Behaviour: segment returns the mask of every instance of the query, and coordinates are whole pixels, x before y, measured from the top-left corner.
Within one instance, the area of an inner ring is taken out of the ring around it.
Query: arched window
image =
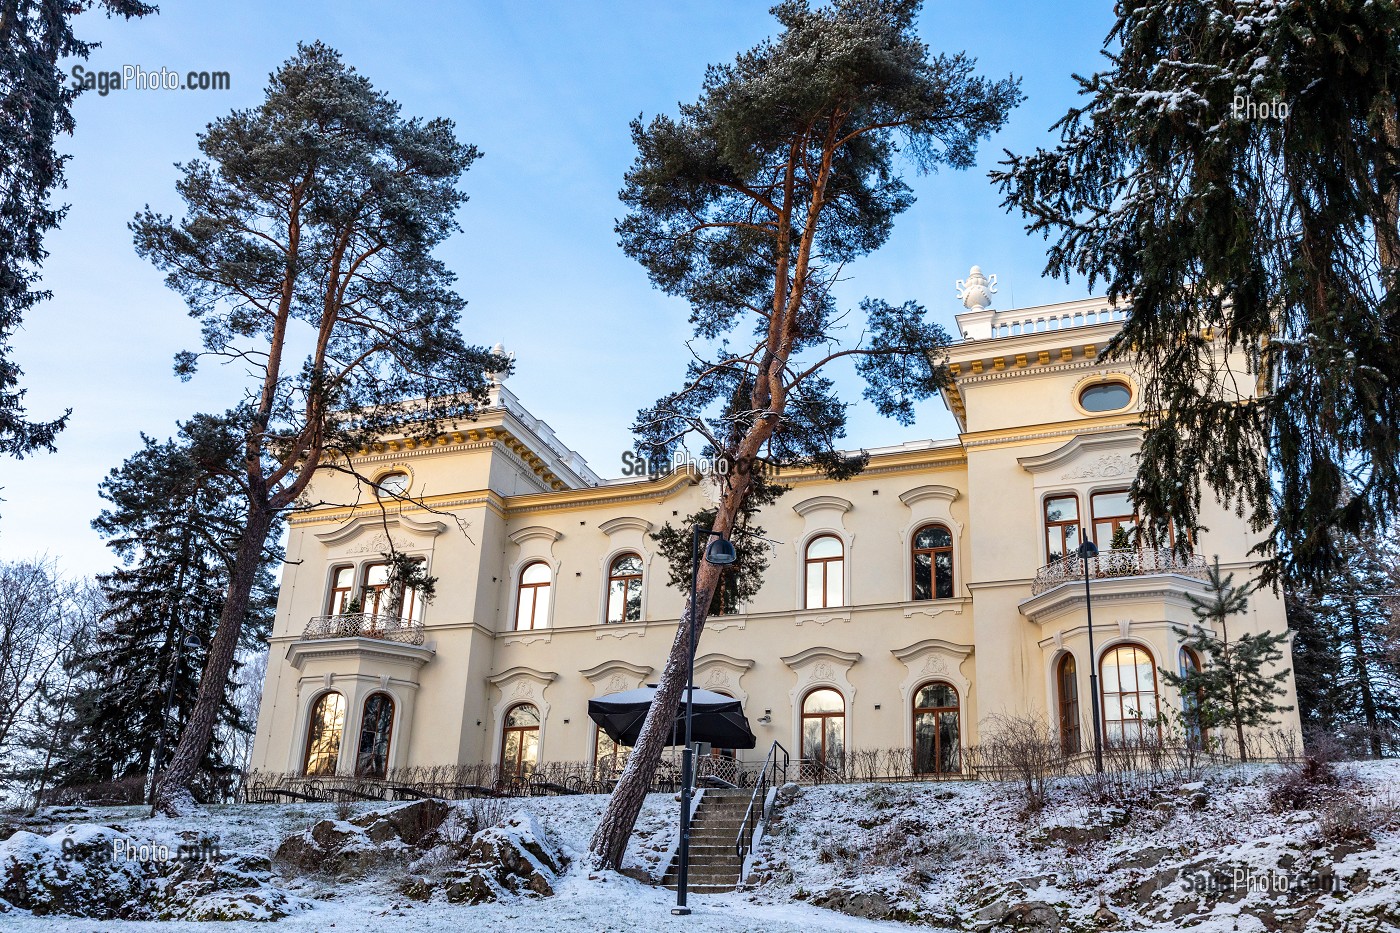
[[[605,781],[619,777],[632,749],[628,746],[622,745],[614,741],[601,727],[597,727],[595,739],[595,762],[597,779]]]
[[[1202,727],[1201,718],[1201,709],[1204,699],[1204,689],[1199,687],[1194,691],[1183,691],[1182,696],[1183,717],[1187,743],[1194,748],[1203,748],[1205,731]],[[1184,677],[1202,671],[1202,665],[1198,654],[1191,648],[1183,646],[1179,652],[1179,674]]]
[[[309,717],[303,770],[306,775],[334,774],[337,768],[345,715],[345,701],[342,693],[332,691],[323,694],[313,702]]]
[[[1080,543],[1080,530],[1077,495],[1069,494],[1049,497],[1045,502],[1044,513],[1047,547],[1047,562],[1051,563],[1076,553]]]
[[[521,571],[518,590],[516,630],[528,630],[544,627],[548,619],[550,592],[550,572],[548,567],[542,560],[530,564]]]
[[[383,778],[387,774],[394,713],[394,701],[387,693],[375,692],[365,699],[361,723],[359,744],[356,762],[356,774],[368,777]]]
[[[1125,535],[1129,546],[1135,543],[1137,519],[1131,504],[1128,488],[1094,493],[1091,498],[1091,509],[1095,543],[1100,550],[1113,548],[1115,537],[1122,539]]]
[[[1142,744],[1145,739],[1157,740],[1158,734],[1158,707],[1154,661],[1151,654],[1144,648],[1133,645],[1119,645],[1106,651],[1101,660],[1101,676],[1105,738],[1110,744]]]
[[[503,777],[524,780],[534,771],[538,761],[540,719],[538,709],[531,704],[523,703],[511,707],[506,714],[503,726],[501,765]]]
[[[953,597],[953,539],[950,531],[940,523],[921,527],[914,536],[912,553],[913,567],[913,600],[948,599]]]
[[[844,606],[844,564],[843,545],[839,538],[832,535],[824,535],[813,539],[808,545],[806,551],[806,608],[822,608]]]
[[[622,554],[614,559],[609,570],[607,614],[606,621],[610,623],[641,621],[641,600],[643,576],[643,567],[641,559],[637,554]]]
[[[1081,717],[1078,694],[1077,667],[1073,655],[1066,653],[1061,658],[1056,667],[1056,680],[1059,710],[1059,725],[1062,750],[1066,754],[1073,754],[1081,751]]]
[[[812,690],[804,699],[802,706],[802,757],[819,765],[840,769],[844,758],[844,699],[837,691],[827,688]]]
[[[355,571],[355,567],[348,565],[334,567],[331,572],[331,587],[327,612],[331,615],[342,615],[346,613],[353,598]]]
[[[960,759],[959,698],[955,688],[946,682],[935,682],[924,686],[915,693],[913,714],[914,768],[918,774],[938,774],[955,773],[961,770]]]

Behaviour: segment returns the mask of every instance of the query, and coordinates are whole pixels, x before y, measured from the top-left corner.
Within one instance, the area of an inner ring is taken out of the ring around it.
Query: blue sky
[[[706,64],[727,59],[775,31],[765,2],[460,2],[167,2],[158,16],[128,23],[85,14],[79,34],[103,42],[86,67],[229,71],[229,91],[126,91],[84,94],[76,104],[77,133],[61,143],[73,155],[64,200],[72,206],[61,230],[51,236],[44,280],[55,299],[35,309],[14,342],[35,418],[75,409],[57,453],[0,463],[0,559],[49,554],[74,573],[101,572],[113,561],[89,523],[102,506],[96,484],[139,445],[139,432],[168,437],[177,421],[199,410],[221,410],[238,396],[242,373],[213,368],[186,385],[170,374],[175,352],[197,346],[198,329],[158,273],[134,254],[126,224],[143,205],[178,213],[174,163],[195,155],[195,134],[210,120],[259,101],[267,76],[303,40],[325,40],[414,116],[448,116],[485,154],[463,181],[471,199],[459,217],[464,230],[441,250],[470,303],[462,326],[469,340],[488,345],[502,340],[518,357],[510,388],[604,476],[617,476],[634,411],[674,386],[685,365],[686,308],[652,289],[643,271],[616,247],[617,189],[633,154],[626,124],[696,97]],[[1048,129],[1075,99],[1071,74],[1099,68],[1098,50],[1112,22],[1111,3],[1033,2],[928,2],[919,31],[935,51],[968,51],[986,76],[1020,75],[1028,99],[984,149],[977,169],[910,178],[918,201],[897,223],[887,247],[849,269],[848,295],[920,301],[951,330],[955,282],[975,263],[1000,277],[999,308],[1084,297],[1086,285],[1044,279],[1045,242],[1025,235],[1021,218],[1005,214],[986,174],[1005,148],[1020,152],[1054,141]],[[862,400],[851,412],[850,447],[874,446],[955,433],[951,416],[933,399],[909,429],[881,418]],[[836,374],[850,400],[859,398],[859,383],[848,368]]]

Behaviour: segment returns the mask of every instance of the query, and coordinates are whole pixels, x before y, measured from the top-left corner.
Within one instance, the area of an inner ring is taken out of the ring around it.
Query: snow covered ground
[[[1075,929],[1243,931],[1292,930],[1400,931],[1400,760],[1346,766],[1355,783],[1324,789],[1318,808],[1276,811],[1269,798],[1281,771],[1275,766],[1244,766],[1207,771],[1199,782],[1167,786],[1128,801],[1096,802],[1078,781],[1064,779],[1052,787],[1050,805],[1034,816],[1024,814],[1024,799],[1013,785],[990,783],[945,784],[837,785],[805,789],[773,822],[758,869],[757,900],[776,904],[800,900],[840,904],[862,894],[895,907],[894,915],[969,929],[993,924],[1008,906],[1032,905],[1022,913],[1031,927],[1039,904],[1053,909],[1063,924]],[[1340,889],[1317,898],[1315,883]]]
[[[1355,765],[1360,780],[1350,793],[1368,806],[1371,831],[1366,839],[1328,839],[1323,824],[1337,815],[1313,810],[1273,811],[1267,804],[1277,769],[1247,766],[1208,773],[1200,783],[1168,789],[1124,808],[1094,800],[1067,782],[1054,789],[1049,807],[1028,817],[1014,786],[988,783],[845,785],[805,788],[779,812],[761,851],[751,891],[692,897],[692,917],[671,916],[675,893],[614,874],[591,874],[581,859],[606,798],[594,796],[527,799],[510,803],[530,809],[573,863],[550,898],[512,900],[474,906],[412,901],[397,893],[402,871],[387,870],[355,881],[281,875],[277,883],[291,898],[311,905],[276,923],[275,929],[294,931],[426,930],[601,931],[663,930],[724,931],[792,931],[1004,929],[1004,924],[1045,922],[1046,909],[1068,930],[1266,930],[1293,929],[1400,931],[1400,823],[1400,761]],[[211,807],[197,828],[218,834],[221,850],[271,854],[281,840],[337,813],[333,805]],[[1304,910],[1298,895],[1242,888],[1203,899],[1185,889],[1192,875],[1202,876],[1238,865],[1262,878],[1309,875],[1321,867],[1342,879],[1341,891]],[[128,922],[28,917],[15,913],[0,915],[4,931],[269,930],[259,923]],[[645,806],[627,865],[656,872],[669,857],[678,808],[673,797],[653,794]],[[163,839],[182,826],[144,818],[139,810],[113,808],[59,817],[118,826],[132,838]],[[870,906],[893,905],[898,915],[921,925],[861,919],[815,903],[869,914]]]

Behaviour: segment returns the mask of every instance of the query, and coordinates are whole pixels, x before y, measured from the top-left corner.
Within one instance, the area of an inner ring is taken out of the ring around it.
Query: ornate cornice
[[[1063,422],[1062,426],[1038,431],[1014,430],[1001,430],[974,435],[964,435],[963,443],[966,448],[971,449],[1000,445],[1020,444],[1062,437],[1072,437],[1076,435],[1087,435],[1118,431],[1137,423],[1134,415],[1132,419],[1117,418],[1106,423],[1098,424],[1079,422]]]
[[[656,669],[649,665],[638,665],[623,661],[615,660],[602,663],[588,669],[578,671],[587,679],[592,680],[612,671],[622,671],[628,673],[637,678],[644,679]]]
[[[950,654],[959,655],[965,658],[973,654],[975,650],[974,645],[966,645],[935,638],[928,638],[901,649],[891,649],[892,655],[901,662],[907,662],[916,659],[925,653],[935,650],[943,651]]]
[[[1137,450],[1143,436],[1140,430],[1130,428],[1125,430],[1101,431],[1085,435],[1077,435],[1067,443],[1049,453],[1017,458],[1018,464],[1028,472],[1034,474],[1057,469],[1083,454],[1107,448]]]
[[[598,526],[599,530],[610,536],[620,531],[634,530],[645,534],[651,531],[653,524],[649,521],[635,516],[622,516],[602,522]]]
[[[546,685],[558,679],[558,673],[541,671],[527,666],[517,665],[499,673],[487,677],[488,682],[497,687],[504,683],[519,677],[526,677],[540,682]]]
[[[780,658],[781,661],[791,669],[817,659],[823,659],[838,662],[847,666],[852,665],[862,659],[862,654],[855,652],[849,652],[822,646],[817,646],[803,650],[793,655]]]
[[[810,512],[827,509],[839,511],[843,513],[850,511],[853,507],[852,503],[846,499],[831,495],[823,495],[808,498],[794,504],[792,508],[799,516],[805,516]]]
[[[931,499],[943,500],[950,503],[958,499],[961,493],[957,488],[936,484],[927,484],[910,489],[899,496],[901,502],[910,507],[919,502]]]

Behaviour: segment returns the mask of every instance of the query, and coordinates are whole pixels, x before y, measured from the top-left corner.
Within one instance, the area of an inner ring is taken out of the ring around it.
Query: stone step
[[[694,884],[739,884],[739,869],[733,869],[726,871],[701,871],[690,865],[690,880]],[[676,878],[680,877],[679,871],[669,871],[661,877],[661,884],[676,884]]]

